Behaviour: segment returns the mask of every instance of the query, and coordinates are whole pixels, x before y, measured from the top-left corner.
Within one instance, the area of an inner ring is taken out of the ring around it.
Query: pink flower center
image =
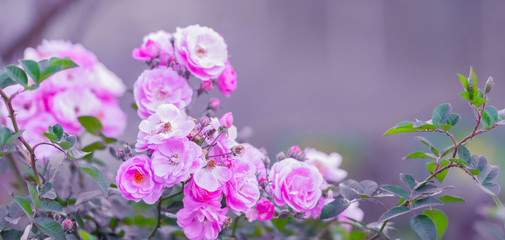
[[[134,175],[133,178],[133,180],[137,183],[143,183],[144,181],[144,175],[141,173],[137,171]]]

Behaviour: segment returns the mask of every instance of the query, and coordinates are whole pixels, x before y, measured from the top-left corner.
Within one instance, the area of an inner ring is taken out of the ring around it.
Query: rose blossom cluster
[[[188,83],[190,74],[202,80],[200,89],[194,91],[208,91],[214,83],[226,95],[235,89],[235,74],[227,59],[228,53],[223,38],[210,28],[193,25],[176,31],[174,35],[161,31],[147,35],[141,47],[133,50],[133,58],[148,62],[152,68],[143,72],[134,85],[134,94],[139,116],[143,119],[140,124],[135,147],[140,154],[127,160],[120,166],[116,176],[116,183],[124,198],[151,204],[162,200],[163,189],[182,185],[183,207],[176,214],[177,222],[189,239],[216,239],[220,231],[231,224],[231,215],[245,215],[249,221],[266,221],[272,219],[279,210],[289,209],[306,217],[318,218],[324,205],[332,201],[332,192],[322,193],[333,183],[337,183],[345,178],[347,173],[339,167],[342,159],[337,153],[328,155],[312,149],[301,150],[296,146],[290,149],[287,158],[280,158],[269,170],[270,161],[265,150],[238,141],[232,113],[225,113],[220,118],[212,117],[219,105],[219,99],[211,99],[206,114],[198,120],[186,114],[187,108],[194,94]]]
[[[51,126],[57,123],[61,124],[68,134],[78,134],[82,129],[81,125],[78,120],[78,116],[93,116],[99,119],[103,126],[103,134],[112,137],[116,137],[122,133],[126,126],[126,115],[120,108],[117,100],[127,89],[121,80],[101,63],[93,53],[85,49],[82,45],[60,40],[44,40],[42,44],[35,48],[29,48],[25,50],[24,59],[28,59],[38,61],[52,57],[69,58],[75,62],[80,67],[67,70],[52,76],[40,84],[40,88],[35,91],[24,91],[20,85],[9,86],[3,90],[10,96],[15,95],[11,103],[16,110],[16,119],[20,128],[24,130],[23,137],[32,145],[48,140],[41,134],[47,131],[47,126]],[[41,160],[54,154],[55,149],[49,146],[42,146],[36,149],[36,156]],[[6,107],[2,106],[1,110],[3,124],[11,125]]]

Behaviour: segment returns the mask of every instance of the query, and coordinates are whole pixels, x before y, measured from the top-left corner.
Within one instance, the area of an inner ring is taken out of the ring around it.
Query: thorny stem
[[[235,154],[232,152],[228,152],[230,153],[226,153],[214,155],[208,156],[208,158],[215,157],[223,156]]]
[[[158,201],[157,208],[157,222],[154,228],[151,233],[148,237],[148,239],[151,239],[155,234],[160,226],[161,222],[161,206],[163,201],[177,196],[183,193],[184,189],[184,182],[180,191],[172,195],[168,196],[164,198],[160,198]]]
[[[224,131],[220,131],[220,132],[216,138],[215,138],[211,144],[207,146],[208,150],[210,151],[215,145],[220,136],[224,133]]]
[[[36,183],[40,186],[42,185],[37,169],[36,164],[36,160],[34,152],[34,150],[22,136],[20,135],[18,138],[23,145],[25,146],[28,151],[30,155],[30,164],[35,176]],[[0,89],[0,94],[8,110],[12,123],[15,133],[19,133],[19,128],[16,120],[13,107],[11,101],[7,95],[3,92],[3,89]]]

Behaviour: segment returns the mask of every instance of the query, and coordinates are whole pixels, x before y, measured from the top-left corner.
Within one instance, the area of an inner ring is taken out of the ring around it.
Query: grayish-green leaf
[[[78,150],[74,148],[73,148],[68,151],[67,156],[72,159],[81,159],[85,157],[86,155],[90,154],[89,152],[85,152]]]
[[[405,173],[401,173],[400,176],[400,180],[403,184],[411,189],[413,189],[417,184],[414,178],[410,175]]]
[[[61,204],[56,201],[52,200],[47,200],[43,199],[41,202],[41,204],[39,210],[41,211],[58,212],[62,212],[62,208]]]
[[[446,195],[438,198],[441,202],[445,203],[458,202],[464,202],[466,201],[462,198],[457,197],[449,195]]]
[[[35,61],[31,60],[22,60],[20,61],[23,67],[26,72],[33,80],[33,81],[37,82],[39,81],[40,71],[38,64]]]
[[[98,184],[103,193],[103,194],[107,194],[108,190],[108,186],[106,182],[106,180],[103,174],[100,170],[95,167],[91,166],[87,166],[89,167],[82,167],[80,168],[84,171],[94,179]]]
[[[34,187],[30,182],[26,181],[27,186],[29,191],[30,197],[32,201],[32,203],[34,203],[35,208],[39,208],[41,204],[40,200],[39,200],[37,192]]]
[[[402,206],[398,206],[392,208],[383,214],[380,218],[378,222],[382,222],[393,218],[404,214],[410,212],[410,208],[408,207]]]
[[[442,205],[443,203],[439,200],[435,198],[431,197],[426,197],[428,198],[421,199],[416,201],[412,203],[411,208],[412,206],[412,210],[428,207],[430,207],[438,205]]]
[[[2,146],[6,146],[7,144],[8,139],[11,137],[11,132],[9,128],[5,127],[1,127],[0,130],[0,145]]]
[[[466,162],[467,165],[471,163],[472,159],[470,152],[464,145],[460,145],[458,148],[458,155],[460,158],[461,159]]]
[[[10,78],[24,86],[27,86],[28,82],[28,79],[26,73],[20,68],[16,66],[10,65],[12,66],[8,66],[4,69],[7,71],[5,71],[9,77]]]
[[[43,217],[39,217],[34,219],[34,222],[37,227],[43,232],[55,240],[66,240],[65,235],[63,230],[60,224],[52,219],[51,218]]]
[[[9,145],[10,144],[18,138],[19,138],[19,137],[24,131],[25,130],[21,130],[16,133],[11,135],[7,140],[5,144],[5,145]]]
[[[321,220],[330,219],[337,217],[339,214],[349,207],[349,201],[341,197],[337,197],[330,203],[324,206],[323,208],[320,216]]]
[[[390,185],[386,185],[388,186],[382,186],[381,188],[394,194],[400,197],[407,199],[409,199],[409,194],[402,188],[398,186]]]
[[[450,104],[441,104],[434,109],[432,115],[432,119],[433,123],[435,126],[439,126],[440,123],[446,123],[447,120],[449,120],[449,118],[452,112],[452,108]]]
[[[433,222],[428,216],[424,215],[418,215],[416,216],[411,218],[410,223],[411,227],[417,234],[421,239],[422,240],[437,240],[438,237],[437,232],[436,226]]]
[[[87,131],[92,134],[98,136],[103,129],[103,127],[99,120],[95,117],[91,116],[80,116],[82,117],[78,117],[78,119],[81,124],[86,130]]]
[[[436,159],[435,157],[425,154],[427,153],[421,152],[414,152],[403,158],[404,159],[419,158],[423,158]]]
[[[18,196],[14,196],[13,198],[16,203],[20,206],[30,219],[33,219],[33,212],[30,204],[29,201],[23,198]]]
[[[444,212],[441,211],[436,209],[432,209],[434,210],[425,210],[424,209],[423,214],[429,217],[434,223],[436,227],[437,231],[438,240],[442,239],[443,236],[447,227],[448,220]]]

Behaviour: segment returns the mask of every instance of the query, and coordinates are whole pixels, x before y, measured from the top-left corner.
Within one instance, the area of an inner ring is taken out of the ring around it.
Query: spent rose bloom
[[[160,29],[159,31],[151,33],[145,36],[144,36],[142,45],[138,48],[135,48],[132,53],[132,57],[137,60],[144,61],[148,61],[154,58],[159,57],[160,63],[163,67],[168,65],[168,61],[174,54],[174,50],[171,41],[172,35]]]
[[[219,205],[202,205],[200,206],[186,206],[177,212],[177,223],[183,230],[186,236],[191,240],[213,240],[217,238],[218,234],[222,229],[228,210],[228,208],[221,209]]]
[[[187,80],[185,79],[170,68],[161,67],[151,70],[146,70],[142,73],[134,84],[134,97],[138,108],[137,112],[140,118],[146,119],[155,112],[156,108],[161,104],[169,103],[175,105],[177,108],[182,109],[187,106],[188,106],[191,101],[193,90],[188,84]]]
[[[339,167],[342,161],[342,156],[336,153],[327,154],[312,148],[306,148],[304,151],[307,158],[306,162],[316,167],[320,171],[324,178],[326,180],[330,182],[339,182],[343,180],[347,176],[347,172]]]
[[[185,138],[171,138],[161,144],[157,145],[152,157],[151,165],[153,169],[155,179],[159,182],[164,184],[167,187],[171,187],[181,182],[189,179],[191,175],[205,163],[205,159],[201,147],[195,143]]]
[[[228,56],[227,46],[222,37],[216,32],[210,28],[197,25],[192,25],[185,28],[177,28],[175,35],[174,33],[175,43],[175,53],[177,61],[186,66],[190,72],[202,80],[208,80],[217,78],[222,73],[225,68],[225,64],[227,60]]]
[[[321,186],[324,182],[322,175],[315,167],[307,163],[298,161],[291,158],[287,158],[278,162],[277,162],[272,166],[269,177],[273,191],[275,203],[282,206],[286,204],[292,208],[296,212],[305,212],[315,208],[322,194]]]
[[[229,61],[227,61],[225,67],[225,68],[217,80],[217,86],[219,90],[224,96],[229,97],[230,97],[230,92],[236,91],[235,90],[237,86],[236,75],[236,74],[232,66]]]
[[[147,148],[155,149],[157,144],[161,144],[166,140],[172,138],[183,138],[190,134],[195,125],[194,121],[189,118],[184,112],[179,110],[174,104],[162,104],[157,107],[155,113],[145,120],[142,120],[139,126],[139,134],[138,132],[136,147],[137,151],[143,151],[149,149]]]
[[[133,200],[137,202],[141,200],[148,204],[153,204],[161,197],[163,190],[163,185],[155,181],[151,167],[150,158],[146,155],[137,155],[122,163],[119,168],[116,177],[116,183],[124,199]]]

